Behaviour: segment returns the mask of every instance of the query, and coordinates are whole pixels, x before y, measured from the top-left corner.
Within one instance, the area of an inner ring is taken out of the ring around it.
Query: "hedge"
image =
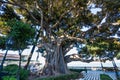
[[[70,74],[65,74],[57,76],[48,77],[46,78],[41,78],[35,80],[66,80],[75,79],[79,78],[79,73],[75,72],[74,72]]]
[[[9,64],[11,65],[8,65],[4,67],[4,71],[5,71],[11,74],[10,76],[6,76],[2,77],[7,80],[6,78],[10,78],[9,77],[11,78],[11,76],[14,76],[12,78],[17,78],[16,77],[18,69],[18,65],[14,64]],[[20,71],[20,80],[26,80],[27,79],[29,75],[29,71],[21,68]],[[14,80],[15,79],[13,79],[13,80]]]

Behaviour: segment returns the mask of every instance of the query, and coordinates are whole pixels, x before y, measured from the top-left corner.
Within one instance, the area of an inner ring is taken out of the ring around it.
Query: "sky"
[[[96,12],[99,12],[103,9],[99,8],[97,8],[96,9],[95,4],[91,4],[87,7],[90,9],[91,13],[96,14],[98,13]]]

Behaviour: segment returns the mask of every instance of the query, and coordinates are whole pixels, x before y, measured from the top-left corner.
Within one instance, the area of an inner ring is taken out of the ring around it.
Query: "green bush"
[[[3,70],[8,72],[15,77],[16,77],[18,69],[18,65],[14,64],[9,64],[11,65],[8,65],[4,68],[5,69]],[[20,80],[26,80],[28,78],[29,72],[29,71],[21,68],[20,71]]]
[[[69,69],[70,71],[79,72],[79,73],[83,71],[86,71],[86,69]]]
[[[57,76],[45,78],[37,79],[35,80],[64,80],[77,79],[79,77],[79,73],[75,72],[74,73],[68,74]]]
[[[100,80],[114,80],[108,75],[104,74],[100,74]]]
[[[21,69],[20,72],[20,80],[26,80],[27,79],[29,75],[29,71],[24,69]]]
[[[5,76],[1,78],[3,79],[1,80],[15,80],[17,79],[13,76]]]
[[[107,71],[113,71],[114,70],[113,67],[103,67],[103,69],[105,69]]]
[[[18,69],[18,65],[14,64],[9,64],[11,65],[6,65],[8,66],[4,67],[4,71],[6,71],[10,73],[11,74],[15,75],[16,74]]]

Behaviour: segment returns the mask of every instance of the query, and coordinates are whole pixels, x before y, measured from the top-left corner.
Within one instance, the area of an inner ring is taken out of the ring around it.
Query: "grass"
[[[114,80],[108,75],[104,74],[100,74],[100,80]]]

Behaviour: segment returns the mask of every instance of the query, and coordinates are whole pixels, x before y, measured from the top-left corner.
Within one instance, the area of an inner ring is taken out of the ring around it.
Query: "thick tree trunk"
[[[59,60],[60,72],[65,74],[68,73],[69,73],[69,71],[67,67],[67,63],[65,63],[64,56],[62,52],[62,47],[60,45],[60,54],[59,52],[60,56],[59,55],[60,59]]]
[[[3,70],[3,66],[6,58],[8,52],[8,48],[7,48],[2,60],[0,68],[0,72],[1,71]]]
[[[67,65],[64,60],[64,56],[62,52],[62,47],[60,45],[54,46],[54,49],[52,45],[52,49],[55,51],[53,52],[48,52],[47,56],[46,57],[46,62],[45,66],[43,70],[43,73],[46,75],[54,75],[61,74],[65,74],[69,73],[69,70],[67,69]]]

